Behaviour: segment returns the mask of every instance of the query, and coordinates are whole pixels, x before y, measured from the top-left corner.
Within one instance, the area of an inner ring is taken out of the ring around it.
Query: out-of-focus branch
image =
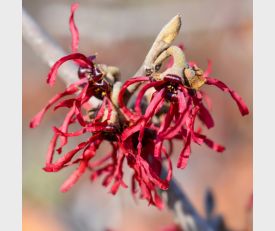
[[[22,11],[22,29],[24,41],[25,41],[41,59],[51,67],[58,59],[66,55],[66,52],[53,40],[48,36],[23,8]],[[75,74],[77,71],[77,66],[72,63],[66,63],[59,71],[60,77],[65,83],[67,85],[76,81],[77,81],[77,75]]]
[[[166,197],[166,202],[168,207],[173,210],[177,220],[179,224],[180,224],[184,231],[215,231],[207,223],[204,219],[200,217],[193,207],[191,203],[185,194],[178,185],[173,179],[168,190],[162,192],[164,197]],[[23,30],[23,38],[38,55],[40,57],[51,67],[55,61],[66,54],[35,22],[28,14],[23,8],[22,12]],[[155,60],[155,55],[167,48],[172,40],[174,39],[178,32],[179,28],[175,27],[177,29],[172,31],[176,32],[170,36],[166,37],[167,35],[163,31],[159,34],[165,36],[161,38],[165,38],[168,44],[163,44],[160,46],[153,45],[149,53],[149,57],[145,60],[144,64],[141,68],[144,68],[144,65],[149,65]],[[70,63],[63,67],[59,73],[61,78],[67,85],[73,83],[78,79],[76,74],[77,68],[74,64]],[[179,16],[175,16],[174,20],[179,20]]]
[[[217,231],[219,230],[214,230],[207,222],[206,220],[201,217],[195,209],[185,193],[179,186],[175,179],[173,178],[170,183],[169,187],[167,191],[161,191],[163,197],[165,201],[168,208],[172,210],[175,216],[175,219],[177,223],[181,226],[184,231]],[[165,175],[165,171],[162,173]]]
[[[42,60],[47,63],[51,68],[55,62],[63,56],[67,55],[65,51],[43,30],[23,8],[22,11],[22,31],[24,40]],[[66,85],[69,85],[77,81],[77,74],[78,67],[72,62],[62,64],[62,68],[59,69],[59,76]],[[97,100],[94,96],[90,101],[95,106],[101,103]]]

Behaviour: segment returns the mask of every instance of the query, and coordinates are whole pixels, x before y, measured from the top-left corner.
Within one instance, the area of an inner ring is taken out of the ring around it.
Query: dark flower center
[[[112,142],[117,141],[117,135],[119,131],[118,131],[117,127],[116,127],[112,125],[107,125],[102,133],[101,133],[106,140]]]
[[[101,79],[101,80],[94,83],[90,85],[89,89],[93,91],[94,92],[94,96],[99,99],[101,100],[106,96],[110,94],[111,90],[110,84],[103,79]]]

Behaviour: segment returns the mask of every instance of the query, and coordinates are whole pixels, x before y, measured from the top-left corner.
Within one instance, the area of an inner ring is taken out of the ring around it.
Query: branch
[[[44,31],[40,27],[28,13],[22,7],[22,32],[24,41],[30,46],[37,55],[39,57],[46,63],[51,67],[52,67],[55,62],[62,57],[68,54]],[[62,64],[62,68],[59,69],[59,76],[64,83],[68,85],[77,81],[78,79],[76,74],[78,70],[78,68],[73,62],[67,63]],[[91,101],[95,107],[101,102],[94,97],[92,97]]]
[[[26,9],[22,8],[22,31],[24,40],[42,60],[47,63],[51,68],[55,62],[60,58],[68,54],[53,40],[49,37],[31,17],[25,10]],[[68,85],[78,80],[76,74],[78,69],[77,66],[72,63],[66,63],[63,68],[60,69],[59,74],[60,72],[60,77],[65,84]]]
[[[183,189],[181,189],[175,179],[173,178],[170,183],[169,187],[167,191],[161,191],[162,194],[168,208],[172,210],[175,216],[176,220],[177,221],[184,231],[214,231],[214,229],[207,223],[205,219],[201,218],[201,217],[195,209],[185,193],[184,193]],[[167,175],[165,171],[163,171],[163,175]]]
[[[139,69],[135,75],[136,76],[148,74],[151,74],[154,70],[155,72],[155,67],[154,63],[158,56],[165,50],[169,47],[174,40],[178,34],[181,26],[181,19],[180,15],[177,15],[171,19],[163,28],[157,36],[146,57],[142,65]]]
[[[157,36],[150,49],[147,54],[143,63],[135,74],[134,76],[139,76],[150,75],[156,71],[157,71],[157,65],[155,65],[155,61],[156,61],[159,55],[167,49],[168,49],[172,42],[174,41],[178,34],[181,26],[181,19],[180,15],[177,15],[171,19],[162,29]],[[128,93],[125,98],[125,103],[127,103],[133,93],[141,84],[142,83],[138,83],[132,85],[127,88]],[[151,91],[147,91],[146,95],[150,94]]]
[[[204,219],[200,217],[185,194],[180,188],[174,179],[173,179],[168,190],[162,192],[164,199],[166,198],[167,205],[174,213],[178,222],[184,231],[196,231],[200,230],[205,231],[214,231]],[[59,58],[66,55],[66,52],[59,47],[34,21],[23,8],[22,12],[23,30],[23,37],[25,41],[36,53],[39,57],[51,67]],[[137,73],[143,73],[148,67],[152,69],[152,65],[160,53],[167,49],[175,38],[180,28],[180,18],[177,14],[159,34],[148,54],[143,64]],[[59,72],[61,78],[67,85],[77,81],[77,74],[76,76],[77,67],[72,63],[67,63]],[[117,84],[121,84],[118,81]]]

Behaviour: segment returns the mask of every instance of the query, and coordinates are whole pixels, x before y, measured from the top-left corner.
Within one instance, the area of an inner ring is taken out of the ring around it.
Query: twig
[[[157,36],[146,57],[143,63],[135,75],[136,76],[148,74],[151,74],[154,70],[155,72],[155,67],[154,63],[157,58],[162,52],[168,48],[177,36],[179,32],[181,25],[181,19],[180,15],[177,15],[171,19],[163,28]]]
[[[24,41],[28,43],[28,44],[39,57],[51,67],[58,59],[66,55],[66,52],[53,40],[48,36],[23,8],[22,11],[22,29]],[[76,81],[77,81],[77,75],[75,74],[77,71],[77,66],[72,63],[67,63],[59,70],[60,77],[65,84],[68,85]]]
[[[167,49],[168,49],[177,36],[179,32],[181,25],[181,19],[180,15],[177,15],[171,19],[162,29],[157,36],[151,47],[148,52],[143,63],[135,74],[134,76],[139,76],[150,75],[156,71],[158,70],[158,65],[155,65],[155,62],[159,55]],[[125,103],[127,103],[131,96],[140,85],[141,83],[130,85],[127,90],[127,94],[125,97]],[[152,94],[148,90],[145,97],[149,98],[150,97],[146,96]]]
[[[167,197],[166,202],[168,207],[173,210],[177,220],[183,229],[185,231],[215,231],[206,222],[203,218],[200,217],[185,194],[180,188],[174,179],[173,179],[168,190],[162,192]],[[23,38],[38,55],[40,57],[51,67],[55,61],[66,54],[33,20],[23,8],[22,12],[23,28]],[[144,70],[153,63],[159,54],[170,46],[170,44],[176,36],[180,27],[180,17],[176,16],[169,22],[172,22],[172,26],[162,30],[149,52],[140,70]],[[60,70],[60,77],[67,85],[73,83],[78,79],[76,74],[77,68],[74,64],[70,63]]]

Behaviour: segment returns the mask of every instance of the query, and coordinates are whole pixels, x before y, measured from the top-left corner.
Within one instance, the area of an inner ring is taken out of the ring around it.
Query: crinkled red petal
[[[211,148],[212,149],[218,152],[223,152],[225,149],[225,147],[216,143],[215,142],[211,140],[206,137],[204,140],[205,144]]]
[[[100,120],[101,120],[104,115],[105,108],[107,103],[107,97],[104,97],[103,101],[96,115],[95,120],[95,121]]]
[[[208,78],[212,71],[212,61],[210,60],[208,60],[208,62],[206,70],[204,72],[204,77]]]
[[[56,133],[55,133],[52,138],[49,145],[46,157],[46,166],[51,164],[52,162],[55,149],[59,135]]]
[[[194,134],[199,137],[200,137],[207,146],[215,151],[219,152],[223,152],[225,149],[225,147],[221,145],[216,143],[212,140],[208,138],[204,135],[197,133]]]
[[[106,97],[107,99],[107,109],[108,111],[107,120],[108,122],[111,118],[113,110],[114,110],[113,105],[110,99]]]
[[[93,65],[89,59],[84,55],[80,53],[72,53],[74,54],[70,54],[61,58],[57,61],[55,63],[51,68],[49,74],[48,73],[47,83],[51,86],[53,86],[55,82],[56,78],[57,72],[60,66],[64,63],[68,61],[73,60],[82,62],[81,66],[85,67],[89,67],[93,66]]]
[[[65,132],[62,131],[62,130],[55,127],[53,127],[53,130],[55,133],[64,137],[70,137],[79,136],[85,133],[88,130],[85,128],[83,128],[74,132],[69,132],[71,133]]]
[[[143,86],[140,90],[138,95],[137,96],[135,104],[135,110],[138,114],[142,114],[141,105],[142,99],[145,93],[148,89],[153,87],[160,86],[165,81],[154,81],[156,82],[151,82]]]
[[[187,165],[188,160],[190,156],[191,150],[191,134],[190,132],[187,136],[187,139],[186,139],[184,147],[179,156],[178,162],[177,164],[177,168],[181,168],[182,169],[186,167]]]
[[[84,161],[80,161],[79,167],[75,170],[72,174],[62,185],[60,189],[61,192],[67,192],[79,179],[84,173],[88,165],[86,160],[82,160]]]
[[[31,121],[29,125],[32,129],[33,128],[37,127],[40,123],[44,115],[48,109],[60,99],[63,97],[76,93],[78,90],[79,89],[75,86],[71,86],[63,92],[58,94],[52,98],[44,108],[39,112],[34,117]]]
[[[140,82],[148,81],[149,79],[150,78],[145,76],[142,76],[138,77],[134,77],[126,81],[123,85],[120,91],[118,98],[118,103],[120,108],[126,116],[130,119],[135,119],[138,117],[125,105],[124,100],[124,95],[128,87],[133,84]]]
[[[214,121],[210,113],[206,107],[201,103],[198,104],[198,105],[200,108],[199,113],[198,115],[201,121],[205,124],[208,129],[212,128],[213,126],[214,128]]]
[[[165,157],[168,162],[168,166],[166,180],[168,182],[170,182],[172,178],[172,171],[173,173],[172,168],[172,162],[169,155],[166,150],[164,146],[162,149],[162,150],[164,153]]]
[[[108,154],[100,159],[96,161],[92,162],[89,163],[89,168],[90,168],[92,169],[101,165],[106,161],[111,158],[112,154],[110,154],[112,153]]]
[[[72,121],[72,119],[74,115],[74,111],[75,111],[73,107],[67,114],[61,127],[60,126],[60,130],[64,133],[67,133],[68,131],[68,127]],[[61,142],[60,146],[57,151],[59,152],[57,153],[61,153],[62,151],[62,147],[63,147],[67,144],[67,140],[68,140],[66,136],[61,136]]]
[[[121,136],[122,141],[124,141],[133,134],[140,130],[142,125],[141,122],[142,122],[140,119],[140,121],[136,123],[136,124],[126,128],[126,130],[125,128]]]
[[[70,108],[74,105],[75,100],[73,97],[72,99],[68,99],[61,101],[54,107],[54,111],[58,109],[63,107]]]
[[[220,81],[216,79],[207,77],[207,81],[206,84],[211,85],[213,85],[217,87],[223,91],[230,93],[231,97],[234,99],[237,104],[240,111],[243,116],[248,114],[249,112],[248,108],[242,98],[234,91],[230,89],[227,85]]]
[[[77,9],[79,5],[78,3],[73,3],[71,6],[71,14],[69,20],[69,25],[72,37],[72,42],[71,46],[72,52],[77,52],[79,43],[79,32],[74,20],[74,14]]]
[[[181,129],[184,124],[186,123],[186,119],[189,115],[189,110],[191,109],[192,105],[190,100],[188,100],[186,104],[181,98],[184,97],[182,93],[180,92],[177,94],[179,95],[178,97],[179,111],[180,115],[176,121],[174,126],[170,127],[160,134],[159,135],[161,138],[170,139],[177,135]]]
[[[163,122],[162,122],[160,127],[158,131],[156,142],[155,146],[154,155],[156,158],[160,157],[162,145],[163,143],[163,139],[160,139],[160,135],[162,132],[167,130],[171,123],[175,114],[175,108],[176,108],[173,103],[170,103],[170,106],[168,111]]]
[[[163,104],[165,99],[164,97],[165,93],[165,89],[164,88],[159,91],[160,92],[155,92],[155,95],[154,93],[150,103],[149,104],[146,110],[144,117],[145,120],[151,119],[153,115],[156,114]]]
[[[142,141],[146,124],[151,117],[155,114],[162,105],[164,101],[164,97],[165,89],[162,89],[154,95],[146,110],[144,117],[140,124],[140,130],[138,138],[138,147],[137,145],[138,155],[142,154],[141,153],[142,145]]]
[[[141,164],[140,165],[144,170],[146,174],[146,175],[142,176],[146,178],[147,178],[151,181],[159,188],[163,190],[167,190],[168,188],[168,181],[166,179],[164,180],[159,177],[151,167],[148,163],[149,162],[145,161],[142,157],[137,157],[137,163]]]
[[[154,191],[155,205],[156,207],[161,210],[164,208],[164,204],[161,197],[160,196],[156,190]]]
[[[54,163],[46,164],[46,166],[44,168],[45,171],[50,172],[55,172],[61,170],[64,166],[66,164],[74,157],[76,153],[83,149],[89,144],[94,141],[100,138],[100,134],[96,134],[92,136],[85,142],[83,142],[77,145],[74,149],[70,151],[66,154],[60,158]]]

